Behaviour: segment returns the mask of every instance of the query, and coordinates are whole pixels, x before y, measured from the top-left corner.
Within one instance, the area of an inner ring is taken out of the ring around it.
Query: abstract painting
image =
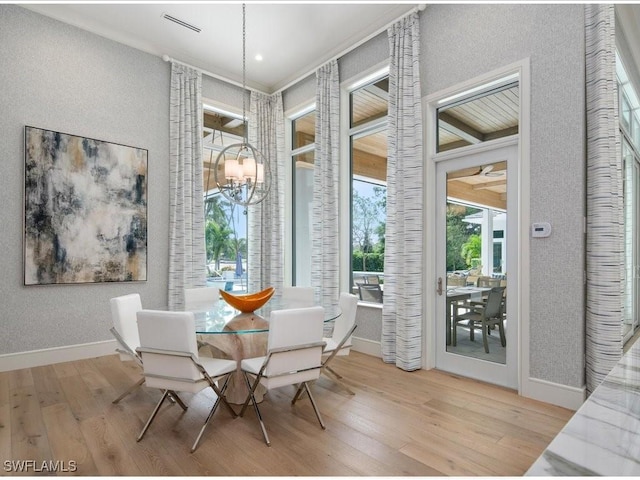
[[[67,284],[110,282],[147,281],[147,150],[28,126],[25,129],[25,202],[24,241],[24,285]]]

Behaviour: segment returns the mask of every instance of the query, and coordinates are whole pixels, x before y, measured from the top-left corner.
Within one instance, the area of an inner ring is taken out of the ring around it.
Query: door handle
[[[437,286],[437,292],[439,296],[442,296],[443,290],[443,284],[442,277],[438,277]]]

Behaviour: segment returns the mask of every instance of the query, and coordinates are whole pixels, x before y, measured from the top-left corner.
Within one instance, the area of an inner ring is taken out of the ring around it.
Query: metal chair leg
[[[143,376],[139,381],[131,386],[119,396],[119,397],[112,401],[113,404],[117,404],[121,400],[131,393],[145,382],[145,378]]]
[[[293,406],[300,397],[304,387],[304,383],[301,383],[298,387],[294,396],[291,402],[291,406],[292,404]]]
[[[224,391],[225,393],[229,381],[231,377],[229,373],[225,379],[225,381],[221,389],[218,390],[214,383],[212,387],[218,398],[224,404],[231,414],[234,419],[239,415],[235,411],[227,401],[224,395]]]
[[[325,425],[322,419],[319,411],[316,404],[313,396],[312,395],[308,385],[307,382],[304,382],[304,387],[311,402],[315,413],[318,420],[323,430],[326,429]]]
[[[351,395],[355,395],[355,393],[342,381],[342,377],[338,375],[335,371],[328,366],[325,366],[321,371],[321,373],[328,377],[332,380],[339,385]]]
[[[214,391],[216,391],[216,399],[213,406],[200,431],[191,449],[192,454],[197,448],[200,440],[206,428],[218,407],[221,400],[224,402],[225,400],[223,395],[228,383],[230,377],[231,376],[227,375],[225,382],[222,388],[218,392],[214,387]],[[233,417],[237,416],[232,409]]]
[[[333,370],[330,366],[326,365],[324,368],[332,373],[336,378],[341,380],[343,377]]]
[[[175,391],[169,390],[168,393],[168,398],[173,402],[178,403],[183,410],[186,411],[188,407],[186,405],[180,398]]]
[[[243,372],[247,386],[249,390],[249,394],[241,411],[239,416],[243,416],[245,410],[248,405],[249,401],[252,401],[255,413],[259,421],[263,436],[267,445],[270,446],[270,441],[260,412],[254,395],[254,391],[259,381],[257,377],[253,386],[250,383],[247,372]]]
[[[502,347],[506,347],[506,337],[503,322],[501,319],[498,325],[500,337]]]
[[[169,391],[165,390],[162,397],[154,409],[151,415],[147,421],[143,429],[137,439],[137,443],[142,439],[149,427],[159,410],[164,400],[168,397]]]
[[[483,346],[484,346],[485,353],[489,354],[488,338],[487,329],[485,323],[483,322],[481,327],[482,329]]]

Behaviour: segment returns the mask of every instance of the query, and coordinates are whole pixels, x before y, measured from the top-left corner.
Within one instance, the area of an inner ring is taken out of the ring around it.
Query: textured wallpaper
[[[530,373],[532,377],[580,388],[584,383],[584,289],[582,281],[584,264],[584,246],[583,225],[585,189],[584,44],[583,5],[478,5],[429,5],[421,17],[423,54],[421,68],[423,93],[427,95],[522,59],[530,58],[531,79],[530,182],[530,220],[551,222],[553,233],[548,239],[531,239],[530,264],[521,267],[530,271]]]
[[[16,6],[0,4],[0,84],[2,88],[0,99],[0,162],[3,172],[0,178],[1,221],[0,249],[3,253],[2,274],[0,281],[0,315],[3,332],[0,338],[0,354],[111,340],[109,298],[139,291],[144,307],[159,307],[167,304],[168,238],[168,123],[170,67],[161,59]],[[144,282],[77,285],[23,286],[23,269],[24,125],[32,126],[148,149],[148,280]]]

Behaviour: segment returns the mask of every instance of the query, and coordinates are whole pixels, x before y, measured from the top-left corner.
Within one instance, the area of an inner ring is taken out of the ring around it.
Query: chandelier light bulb
[[[255,182],[256,176],[256,162],[254,158],[245,158],[243,161],[243,174],[245,179],[250,179]]]

